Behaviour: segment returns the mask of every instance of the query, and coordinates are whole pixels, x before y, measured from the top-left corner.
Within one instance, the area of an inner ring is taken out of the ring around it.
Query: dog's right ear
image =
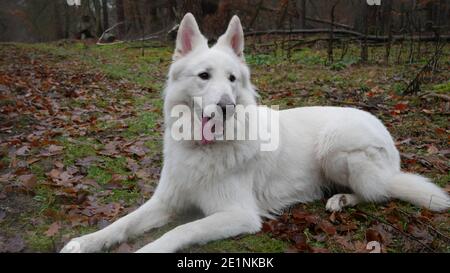
[[[173,60],[176,61],[185,56],[194,50],[198,47],[207,47],[207,41],[205,37],[201,33],[194,17],[191,13],[187,13],[182,20],[179,27],[177,35],[176,44],[176,48],[173,56]]]

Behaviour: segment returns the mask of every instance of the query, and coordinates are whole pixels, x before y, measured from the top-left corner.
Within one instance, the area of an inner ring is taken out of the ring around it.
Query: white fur
[[[165,92],[165,109],[164,164],[159,184],[153,197],[140,208],[100,231],[72,240],[61,252],[96,252],[156,227],[162,226],[171,220],[173,215],[183,213],[189,208],[198,208],[205,214],[204,218],[177,227],[143,248],[138,252],[173,252],[188,246],[246,233],[253,233],[261,230],[261,216],[272,217],[288,206],[296,203],[317,200],[323,198],[323,189],[338,185],[350,188],[353,194],[338,194],[329,199],[326,209],[334,211],[365,201],[382,201],[391,198],[398,198],[435,210],[443,210],[449,208],[449,197],[445,192],[421,176],[401,172],[399,154],[389,133],[380,121],[369,113],[351,108],[325,107],[306,107],[280,111],[280,140],[278,149],[270,152],[260,152],[258,141],[230,141],[201,145],[195,141],[175,141],[168,132],[173,120],[168,116],[172,107],[180,103],[192,107],[194,96],[201,96],[206,104],[215,104],[223,94],[231,96],[239,104],[245,105],[256,104],[254,90],[250,82],[250,73],[243,60],[243,41],[242,28],[237,16],[233,18],[227,31],[215,47],[209,48],[200,33],[192,15],[188,14],[184,18],[179,31],[176,50]],[[212,74],[211,80],[203,81],[196,76],[206,69]],[[238,79],[233,83],[228,80],[230,72]]]

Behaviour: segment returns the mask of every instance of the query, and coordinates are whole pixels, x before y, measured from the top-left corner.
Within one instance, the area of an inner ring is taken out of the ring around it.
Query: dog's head
[[[250,81],[250,73],[244,58],[244,35],[240,20],[236,15],[232,18],[226,31],[218,40],[216,44],[210,48],[205,37],[201,33],[193,15],[189,13],[184,16],[179,28],[176,41],[176,47],[173,57],[173,62],[171,66],[165,92],[165,105],[166,125],[171,125],[173,121],[170,116],[173,107],[181,105],[186,106],[203,122],[215,117],[218,111],[224,120],[232,115],[236,105],[248,106],[256,103],[255,97],[256,93]]]

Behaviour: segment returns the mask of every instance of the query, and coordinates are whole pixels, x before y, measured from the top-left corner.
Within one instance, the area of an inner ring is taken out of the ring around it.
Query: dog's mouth
[[[208,127],[207,129],[208,122],[213,118],[209,117],[202,117],[202,126],[201,131],[202,129],[202,135],[201,144],[204,145],[211,143],[214,139],[215,128],[215,124],[209,129]]]
[[[197,112],[201,118],[201,139],[200,143],[203,145],[209,144],[217,140],[225,140],[225,127],[227,123],[226,121],[234,116],[235,110],[235,106],[230,107],[228,106],[224,107],[220,107],[217,105],[213,106],[216,107],[215,111],[211,111],[208,109],[205,111]]]
[[[203,116],[201,122],[202,126],[201,127],[201,145],[205,145],[209,144],[213,142],[218,138],[216,137],[222,138],[224,134],[225,120],[218,120],[213,117],[211,117]]]

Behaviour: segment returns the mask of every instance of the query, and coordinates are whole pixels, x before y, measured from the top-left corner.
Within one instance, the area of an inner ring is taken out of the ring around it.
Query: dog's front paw
[[[63,247],[60,251],[60,253],[80,253],[97,252],[101,250],[103,246],[99,241],[94,238],[92,238],[87,236],[84,236],[73,239]]]
[[[82,247],[82,243],[78,240],[77,239],[73,239],[63,247],[60,251],[60,253],[80,253],[84,252]]]

